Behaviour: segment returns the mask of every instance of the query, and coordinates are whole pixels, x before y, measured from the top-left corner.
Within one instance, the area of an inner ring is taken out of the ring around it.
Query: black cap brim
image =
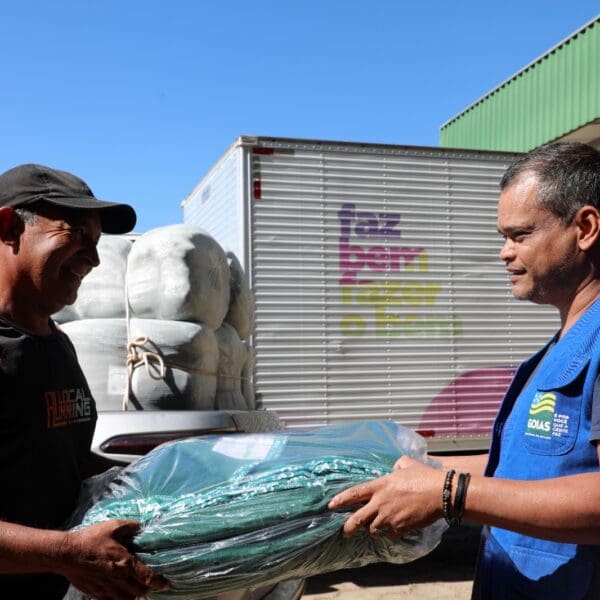
[[[136,224],[137,219],[135,211],[130,205],[97,200],[88,196],[84,196],[80,198],[75,197],[61,198],[44,198],[44,201],[53,204],[77,209],[96,210],[100,213],[102,233],[115,234],[121,234],[131,232]]]

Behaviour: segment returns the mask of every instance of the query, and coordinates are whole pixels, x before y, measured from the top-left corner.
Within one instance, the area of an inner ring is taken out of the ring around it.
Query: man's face
[[[537,203],[537,182],[535,177],[526,174],[501,193],[498,208],[498,230],[506,240],[500,252],[500,258],[505,262],[514,296],[519,299],[562,307],[571,300],[580,282],[583,254],[580,250],[577,241],[577,228],[573,222],[565,226],[554,214]]]
[[[101,232],[101,223],[99,214],[95,211],[70,209],[49,204],[45,204],[38,209],[35,223],[31,224],[26,223],[20,239],[19,258],[22,280],[29,293],[32,306],[49,316],[76,300],[78,290],[82,280],[99,262],[96,248]]]

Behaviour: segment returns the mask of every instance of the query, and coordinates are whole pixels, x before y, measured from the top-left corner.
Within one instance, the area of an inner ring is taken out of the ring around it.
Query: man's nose
[[[86,254],[92,268],[96,267],[100,264],[100,260],[97,248],[94,244],[94,246],[90,246],[87,250]]]
[[[510,239],[506,238],[499,252],[500,259],[506,262],[514,258],[515,254],[514,247],[514,243]]]

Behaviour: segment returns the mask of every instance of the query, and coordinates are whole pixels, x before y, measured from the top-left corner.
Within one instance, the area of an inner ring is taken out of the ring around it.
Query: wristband
[[[460,525],[464,513],[467,489],[471,476],[469,473],[460,473],[458,479],[454,505],[452,524],[458,526]]]
[[[446,474],[442,492],[442,512],[444,519],[448,525],[452,525],[453,517],[451,506],[452,490],[452,482],[456,471],[454,469],[450,469]]]

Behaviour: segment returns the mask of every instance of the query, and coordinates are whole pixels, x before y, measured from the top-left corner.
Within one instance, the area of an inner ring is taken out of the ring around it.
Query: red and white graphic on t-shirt
[[[91,397],[87,396],[85,390],[81,388],[73,389],[53,390],[45,392],[44,396],[47,410],[48,428],[56,428],[71,424],[89,421],[91,418]]]

